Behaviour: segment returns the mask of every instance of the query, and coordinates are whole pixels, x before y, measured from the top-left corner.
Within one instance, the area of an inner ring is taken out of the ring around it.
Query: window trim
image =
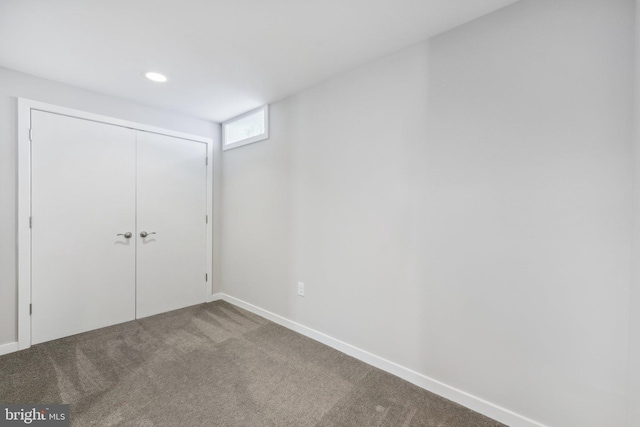
[[[269,138],[269,103],[227,120],[221,123],[222,137],[222,150],[224,151],[246,145],[265,140]],[[225,130],[227,125],[253,114],[260,111],[264,111],[264,133],[244,139],[228,144],[225,143],[226,138],[226,134]]]

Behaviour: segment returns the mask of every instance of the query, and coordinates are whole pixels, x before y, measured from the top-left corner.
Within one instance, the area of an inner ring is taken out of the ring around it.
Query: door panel
[[[32,153],[32,318],[32,344],[38,343],[135,319],[135,234],[130,240],[116,234],[135,231],[135,130],[34,110],[31,114],[33,132]]]
[[[139,131],[137,137],[137,229],[136,238],[138,242],[137,259],[137,314],[138,318],[205,302],[206,296],[205,275],[206,271],[206,144],[162,135]],[[145,238],[139,236],[141,232],[154,233]]]

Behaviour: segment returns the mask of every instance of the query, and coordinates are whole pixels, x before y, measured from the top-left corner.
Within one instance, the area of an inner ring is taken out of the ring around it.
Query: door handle
[[[127,232],[123,234],[117,234],[117,236],[123,236],[128,239],[132,237],[132,233],[131,232]]]
[[[140,233],[140,237],[144,238],[150,235],[155,234],[157,233],[155,232],[149,232],[143,231]]]

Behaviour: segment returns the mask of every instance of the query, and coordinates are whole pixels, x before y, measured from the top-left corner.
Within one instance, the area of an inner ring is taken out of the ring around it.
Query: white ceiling
[[[517,0],[0,0],[0,66],[88,89],[214,121],[221,121],[266,103],[274,102],[352,69],[512,3]],[[162,84],[148,82],[142,75],[151,69],[168,75],[169,82]]]

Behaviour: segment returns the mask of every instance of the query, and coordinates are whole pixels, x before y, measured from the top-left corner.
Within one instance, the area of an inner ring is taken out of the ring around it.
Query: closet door
[[[51,113],[32,110],[31,121],[33,131],[32,152],[32,281],[32,344],[38,343],[134,319],[135,315],[135,197],[135,130]],[[126,233],[133,233],[128,239]]]
[[[137,135],[137,235],[138,244],[137,257],[137,297],[136,302],[138,318],[205,302],[206,296],[206,184],[206,144],[162,135],[139,131]]]

